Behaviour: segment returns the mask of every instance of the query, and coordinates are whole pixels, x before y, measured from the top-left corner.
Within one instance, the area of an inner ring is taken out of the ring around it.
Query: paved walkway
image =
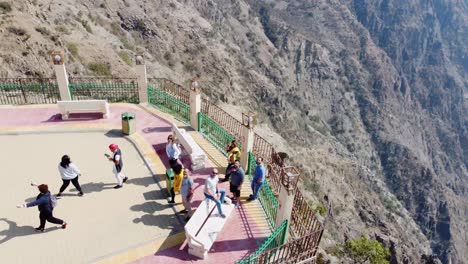
[[[167,136],[170,132],[170,125],[165,119],[174,121],[171,116],[150,108],[127,104],[111,104],[111,118],[104,120],[91,115],[77,115],[71,121],[62,121],[55,106],[51,105],[12,107],[4,106],[0,107],[0,113],[2,117],[0,121],[0,132],[13,134],[20,130],[22,133],[42,131],[67,131],[74,130],[78,131],[87,130],[118,130],[121,126],[120,113],[130,111],[136,113],[137,127],[137,133],[129,137],[138,147],[144,158],[150,166],[150,170],[157,176],[156,180],[161,187],[165,188],[163,179],[165,170],[168,164],[165,154],[165,144]],[[229,218],[226,228],[221,232],[208,257],[203,263],[233,262],[255,251],[268,235],[270,231],[258,202],[244,203]],[[141,244],[128,249],[115,248],[113,252],[99,259],[101,263],[123,263],[131,261],[138,263],[162,263],[163,261],[180,262],[192,261],[197,263],[197,259],[188,255],[186,249],[178,250],[184,239],[183,233],[177,232],[182,230],[183,221],[174,213],[182,208],[180,202],[177,208],[171,208],[173,213],[173,232],[164,238],[153,237],[152,241],[142,239]],[[218,154],[209,156],[213,159],[207,162],[207,168],[194,173],[196,187],[193,205],[197,206],[203,198],[201,185],[215,163],[217,167],[225,167],[225,158]],[[142,211],[146,211],[147,215],[141,217],[140,221],[135,221],[134,225],[143,225],[158,215],[163,210],[170,207],[162,203],[156,208],[148,203],[141,206]],[[209,153],[220,153],[196,132],[191,132],[197,142]],[[250,192],[246,183],[243,190],[244,199]],[[75,238],[85,244],[89,241],[84,237]],[[158,185],[153,185],[155,190],[159,189]],[[127,230],[120,230],[121,233],[126,234]],[[125,195],[135,196],[134,192]],[[175,123],[184,126],[179,121]]]
[[[119,251],[130,249],[152,240],[163,239],[182,230],[182,224],[174,213],[173,209],[166,206],[166,196],[156,184],[149,170],[131,142],[121,137],[110,137],[103,132],[95,132],[86,133],[51,133],[0,136],[2,168],[3,175],[0,187],[0,209],[2,213],[0,221],[0,258],[3,263],[88,263]],[[47,223],[45,233],[37,233],[32,229],[39,225],[37,208],[18,209],[14,205],[34,200],[38,193],[37,188],[29,186],[30,181],[48,184],[52,193],[57,193],[62,183],[57,171],[57,164],[66,152],[79,167],[82,173],[80,182],[85,193],[85,197],[78,197],[75,186],[69,185],[53,214],[69,222],[67,230],[58,229],[56,225]],[[112,173],[112,164],[102,155],[107,152],[107,145],[112,142],[118,144],[123,149],[124,171],[130,178],[121,190],[113,190],[116,183]]]

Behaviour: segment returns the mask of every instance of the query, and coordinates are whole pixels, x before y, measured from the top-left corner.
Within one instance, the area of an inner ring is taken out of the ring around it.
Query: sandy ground
[[[117,253],[152,240],[165,238],[172,232],[181,230],[181,225],[172,208],[167,206],[165,191],[161,191],[145,164],[132,144],[123,138],[101,133],[64,133],[58,134],[23,135],[0,135],[2,170],[2,183],[0,187],[0,258],[2,263],[88,263],[108,255]],[[48,184],[53,194],[57,193],[62,182],[57,169],[62,154],[68,154],[81,171],[80,182],[85,193],[85,197],[78,197],[75,188],[70,185],[54,211],[54,215],[67,221],[69,225],[65,231],[48,222],[45,233],[36,233],[33,228],[39,226],[38,208],[15,208],[17,204],[34,200],[38,193],[37,188],[29,186],[30,181]],[[124,165],[124,173],[129,176],[129,181],[119,190],[112,189],[116,183],[112,173],[112,165],[104,158],[104,153],[109,153],[107,146],[111,143],[118,143],[123,151]]]

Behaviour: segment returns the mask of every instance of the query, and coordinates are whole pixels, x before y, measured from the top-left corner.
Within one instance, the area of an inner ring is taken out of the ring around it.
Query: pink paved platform
[[[121,121],[120,114],[124,112],[132,112],[136,114],[137,131],[153,148],[166,167],[168,167],[168,162],[165,152],[165,145],[167,137],[171,131],[169,122],[144,110],[137,106],[120,104],[111,106],[111,116],[107,119],[102,119],[100,114],[85,114],[71,115],[69,120],[62,121],[56,105],[31,107],[0,107],[0,129],[7,128],[29,126],[27,127],[46,126],[65,127],[70,124],[82,125],[85,130],[87,124],[105,124],[120,127]],[[188,254],[187,247],[179,251],[180,245],[164,250],[143,258],[133,263],[183,263],[187,262],[208,263],[232,263],[254,252],[265,239],[268,234],[255,223],[254,216],[249,214],[242,205],[235,209],[235,213],[231,215],[225,227],[218,237],[206,259],[201,260]],[[208,161],[205,169],[194,172],[195,191],[193,205],[194,209],[204,199],[202,188],[205,179],[211,170],[212,164]],[[179,232],[183,230],[183,220],[179,218],[179,222],[175,229]],[[222,187],[228,190],[228,184],[224,183]],[[166,173],[158,170],[158,174]]]

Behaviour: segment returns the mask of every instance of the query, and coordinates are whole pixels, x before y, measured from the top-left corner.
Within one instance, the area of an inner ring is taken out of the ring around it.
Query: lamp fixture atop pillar
[[[59,65],[63,64],[63,56],[61,52],[59,51],[54,51],[52,54],[53,61],[54,65]]]
[[[300,176],[300,172],[299,171],[296,167],[292,166],[286,166],[281,169],[283,169],[282,178],[281,176],[283,185],[287,188],[288,192],[293,191],[293,190],[297,184]]]
[[[139,54],[135,57],[136,65],[143,65],[144,63],[144,59],[142,54]]]
[[[201,91],[199,89],[199,85],[198,81],[199,77],[197,76],[193,77],[190,81],[190,89],[193,91],[197,92]]]
[[[242,124],[245,126],[249,128],[253,128],[254,124],[256,120],[255,117],[257,114],[254,112],[249,111],[247,114],[243,113],[242,114]]]

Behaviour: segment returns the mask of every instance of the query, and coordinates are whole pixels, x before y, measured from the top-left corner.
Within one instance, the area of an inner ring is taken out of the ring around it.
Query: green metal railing
[[[245,258],[235,263],[237,264],[241,264],[260,263],[256,258],[264,252],[278,247],[284,244],[285,242],[286,235],[287,231],[287,220],[285,220],[267,239],[259,248],[258,250],[248,257]],[[266,260],[262,260],[261,263],[268,263],[263,261],[265,261]]]
[[[264,210],[271,228],[274,228],[276,222],[277,212],[279,208],[279,204],[277,199],[270,187],[268,182],[265,178],[263,186],[259,189],[258,198]],[[256,160],[252,152],[249,152],[248,168],[247,173],[250,181],[252,181],[254,175],[256,164]]]
[[[137,103],[139,102],[138,85],[136,79],[132,78],[124,78],[119,79],[115,78],[101,78],[97,77],[95,78],[70,78],[69,89],[72,100],[102,99],[106,100],[113,103],[116,102]]]
[[[164,112],[166,112],[176,117],[182,121],[190,124],[190,107],[186,104],[172,96],[166,92],[160,89],[155,87],[152,85],[148,85],[148,100],[150,104]]]
[[[198,131],[204,135],[206,139],[222,152],[225,155],[227,155],[225,147],[234,139],[232,135],[227,132],[210,118],[201,112],[198,112]]]
[[[16,105],[27,104],[52,104],[57,102],[60,99],[58,86],[55,79],[51,78],[0,78],[0,104],[12,104]]]

